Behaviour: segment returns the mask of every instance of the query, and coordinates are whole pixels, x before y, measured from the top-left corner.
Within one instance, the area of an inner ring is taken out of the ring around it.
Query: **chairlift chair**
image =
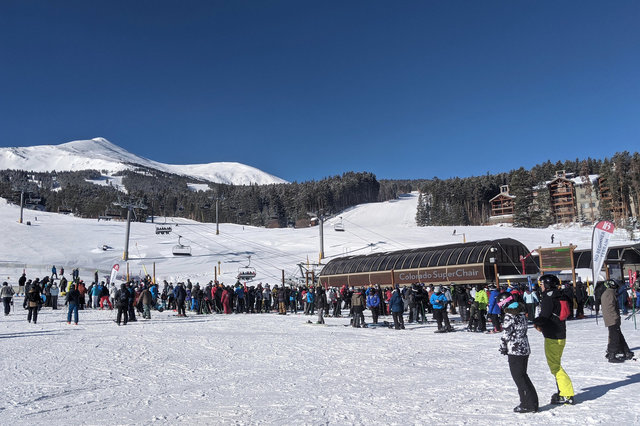
[[[343,232],[345,231],[344,225],[342,221],[342,217],[340,217],[340,221],[334,224],[334,231]]]
[[[156,225],[155,232],[157,235],[160,234],[168,234],[172,232],[172,227],[169,225]]]
[[[179,236],[178,243],[178,244],[173,247],[172,251],[173,255],[178,256],[191,256],[191,246],[181,244],[180,239],[181,241],[181,236]]]
[[[239,280],[249,281],[253,280],[256,276],[256,269],[250,266],[250,262],[251,256],[249,256],[249,262],[247,266],[238,268],[238,273],[236,278]]]

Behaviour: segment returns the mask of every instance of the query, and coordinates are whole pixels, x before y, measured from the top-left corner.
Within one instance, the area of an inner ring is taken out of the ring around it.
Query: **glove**
[[[503,355],[508,355],[508,352],[506,347],[501,346],[499,349],[500,353]]]

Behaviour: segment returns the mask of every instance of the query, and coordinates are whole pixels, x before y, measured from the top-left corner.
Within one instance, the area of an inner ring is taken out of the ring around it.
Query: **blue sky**
[[[0,147],[55,144],[101,136],[136,154],[162,162],[180,164],[231,161],[242,162],[291,181],[318,179],[349,171],[371,171],[380,179],[409,179],[479,175],[535,165],[540,162],[590,157],[603,158],[622,150],[638,151],[640,132],[640,4],[636,1],[293,1],[141,1],[93,1],[2,0],[0,12]]]

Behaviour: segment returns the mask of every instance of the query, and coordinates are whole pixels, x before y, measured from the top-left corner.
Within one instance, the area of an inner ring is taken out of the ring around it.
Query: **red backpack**
[[[560,320],[561,321],[565,321],[569,316],[571,311],[569,305],[570,301],[566,298],[564,297],[559,299],[560,308],[560,312],[557,316]]]

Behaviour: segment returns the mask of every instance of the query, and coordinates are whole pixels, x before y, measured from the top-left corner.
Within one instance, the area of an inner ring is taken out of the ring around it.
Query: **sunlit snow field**
[[[43,308],[37,325],[28,324],[19,298],[10,316],[0,316],[0,424],[338,424],[639,424],[640,363],[609,364],[604,357],[608,330],[592,318],[568,322],[568,338],[563,362],[577,393],[575,406],[550,406],[546,403],[556,388],[545,361],[541,334],[530,329],[532,351],[528,371],[541,399],[541,413],[517,415],[512,412],[519,400],[504,357],[498,353],[499,335],[468,333],[434,334],[435,324],[410,325],[403,332],[383,328],[351,329],[346,318],[326,318],[327,326],[309,326],[305,315],[246,314],[175,317],[173,312],[152,312],[152,320],[117,327],[113,311],[80,311],[80,325],[66,325],[65,312]],[[155,261],[158,280],[190,279],[204,284],[213,278],[213,268],[221,261],[222,280],[230,285],[249,255],[258,273],[255,282],[277,284],[283,274],[294,276],[297,262],[317,261],[319,229],[267,229],[220,224],[220,235],[215,235],[215,225],[168,218],[193,251],[191,258],[175,258],[171,254],[177,235],[156,236],[154,223],[132,224],[129,267],[133,273],[151,272]],[[33,225],[18,224],[19,210],[0,199],[0,219],[4,232],[0,245],[0,276],[14,283],[24,267],[30,279],[48,274],[52,265],[80,268],[80,277],[90,282],[96,269],[103,275],[122,257],[125,224],[28,211],[24,215]],[[455,227],[415,227],[416,195],[407,195],[396,201],[359,206],[342,213],[345,232],[332,231],[337,218],[330,218],[325,225],[325,252],[327,257],[472,241],[511,237],[523,242],[530,249],[549,246],[551,234],[555,234],[555,242],[589,247],[591,228],[514,229],[509,227]],[[640,351],[639,337],[632,320],[625,320],[622,329],[632,350]],[[622,243],[628,236],[618,231],[611,243]]]

